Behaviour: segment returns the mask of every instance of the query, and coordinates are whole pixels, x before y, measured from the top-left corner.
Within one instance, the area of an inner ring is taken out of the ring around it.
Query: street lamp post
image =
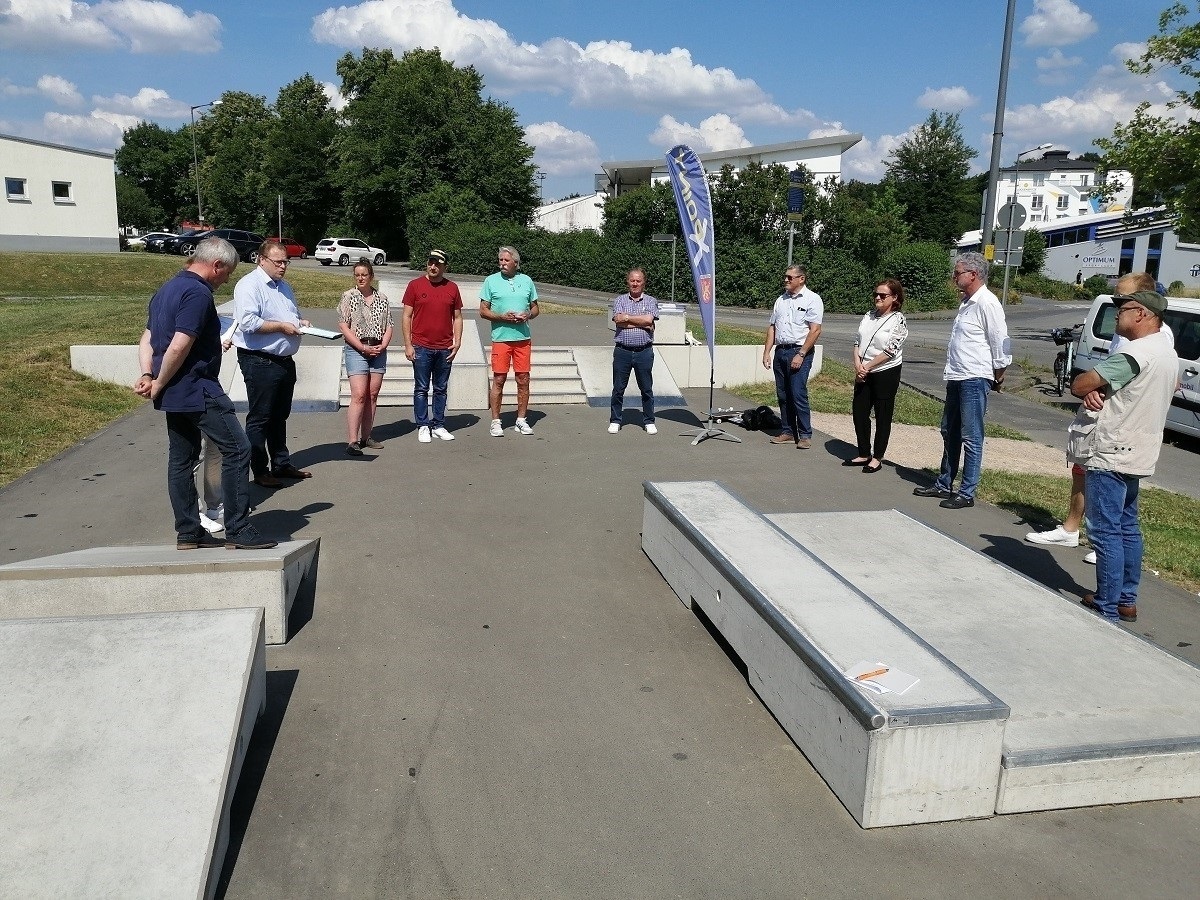
[[[198,224],[203,224],[204,219],[202,208],[200,184],[198,165],[198,153],[195,126],[195,111],[220,104],[220,99],[190,107],[191,130],[193,149],[194,172],[196,191]]]
[[[1009,203],[1009,219],[1007,227],[1007,243],[1005,253],[1005,270],[1001,301],[1002,304],[1007,302],[1010,273],[1010,266],[1009,262],[1012,252],[1014,223],[1018,201],[1019,179],[1019,167],[1022,156],[1051,148],[1053,143],[1045,143],[1034,148],[1019,152],[1016,157],[1014,168],[1013,194]]]
[[[653,234],[650,239],[654,242],[669,242],[672,247],[671,253],[672,263],[671,288],[670,301],[674,305],[675,299],[676,271],[676,256],[675,252],[676,236],[672,234]]]

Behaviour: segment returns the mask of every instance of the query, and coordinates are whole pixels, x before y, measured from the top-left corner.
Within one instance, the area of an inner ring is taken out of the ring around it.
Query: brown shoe
[[[776,445],[791,444],[794,439],[790,434],[783,433],[772,438],[769,443]]]
[[[276,478],[297,479],[297,480],[311,478],[313,473],[303,470],[301,470],[292,465],[288,465],[274,469],[271,474]]]
[[[273,475],[264,473],[264,474],[256,477],[252,479],[253,483],[261,487],[272,489],[283,487],[284,483]]]
[[[807,438],[803,438],[796,440],[795,444],[797,449],[806,450],[811,448],[811,440]]]
[[[1137,613],[1136,604],[1118,604],[1117,609],[1119,620],[1127,622],[1137,622]],[[1100,613],[1101,611],[1095,602],[1095,595],[1092,593],[1085,593],[1080,601],[1083,606],[1095,612]]]

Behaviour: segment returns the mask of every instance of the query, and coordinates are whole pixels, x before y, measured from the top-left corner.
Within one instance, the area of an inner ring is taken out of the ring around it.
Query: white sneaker
[[[610,422],[607,429],[609,434],[615,434],[619,433],[620,427],[620,423]]]
[[[418,441],[422,443],[430,443],[432,439],[431,434],[431,430],[429,426],[420,426],[418,430]]]
[[[533,429],[524,418],[518,418],[514,427],[514,430],[520,434],[525,435],[533,435]]]
[[[647,434],[654,435],[658,433],[657,427],[655,423],[651,422],[652,423],[646,423],[644,427]]]
[[[432,436],[444,441],[451,441],[455,439],[454,435],[449,432],[445,427],[432,428]]]
[[[490,435],[493,437],[504,437],[504,430],[499,419],[492,419],[490,427]]]
[[[222,522],[207,514],[202,504],[201,505],[199,515],[201,526],[210,534],[215,534],[224,530],[224,526]]]
[[[1049,531],[1029,533],[1024,537],[1027,542],[1044,545],[1055,545],[1069,547],[1078,547],[1079,537],[1078,531],[1072,532],[1065,531],[1061,525]]]
[[[1085,563],[1094,565],[1097,564],[1096,553],[1094,550],[1087,553],[1083,559]]]

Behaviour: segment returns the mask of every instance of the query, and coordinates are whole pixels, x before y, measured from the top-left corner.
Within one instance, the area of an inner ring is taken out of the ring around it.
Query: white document
[[[311,326],[303,326],[299,328],[300,333],[331,340],[343,337],[341,332],[336,332]]]

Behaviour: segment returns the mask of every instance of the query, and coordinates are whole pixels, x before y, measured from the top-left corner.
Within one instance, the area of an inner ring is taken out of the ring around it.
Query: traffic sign
[[[1015,229],[1020,228],[1024,225],[1027,219],[1027,212],[1021,204],[1009,201],[1002,206],[997,215],[997,223],[1004,228],[1011,228]]]

